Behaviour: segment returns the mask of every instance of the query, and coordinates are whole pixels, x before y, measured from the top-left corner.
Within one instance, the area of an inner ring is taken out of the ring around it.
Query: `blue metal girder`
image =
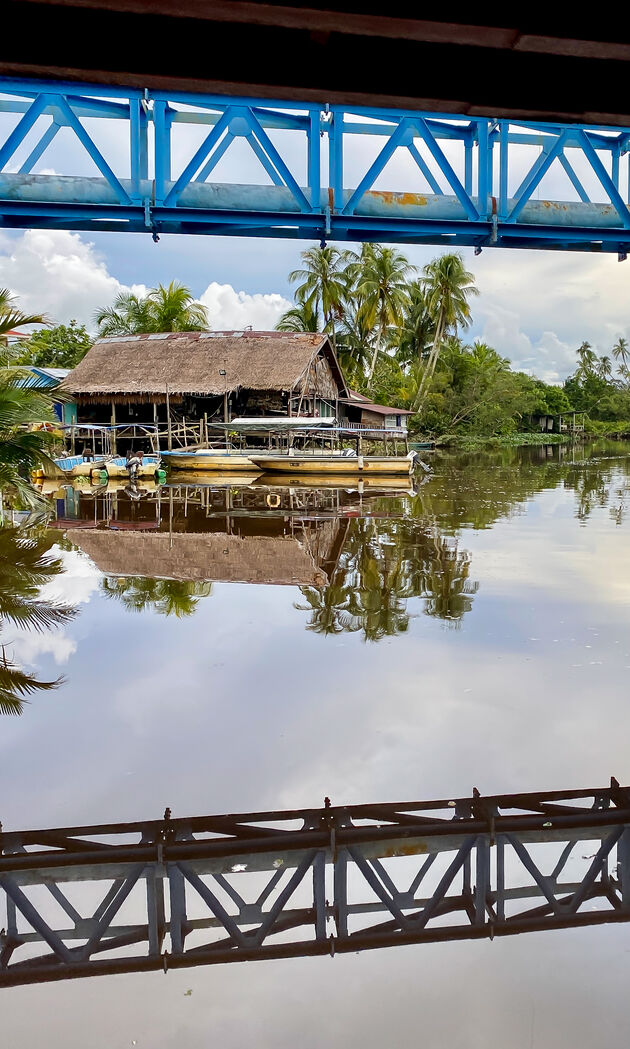
[[[630,248],[630,134],[627,129],[520,122],[319,104],[137,90],[91,85],[0,79],[0,227],[146,232],[282,238],[513,247],[626,253]],[[233,144],[245,142],[252,165],[241,159],[229,167]],[[82,176],[84,158],[89,158],[97,175]],[[36,174],[53,167],[55,174]],[[213,181],[223,169],[223,181]]]
[[[0,833],[0,987],[122,972],[155,970],[258,959],[341,953],[406,944],[494,937],[630,920],[630,789],[612,780],[609,788],[492,796],[409,803],[364,805],[315,809],[173,819],[168,809],[163,820],[44,830]],[[85,899],[100,900],[85,913]]]

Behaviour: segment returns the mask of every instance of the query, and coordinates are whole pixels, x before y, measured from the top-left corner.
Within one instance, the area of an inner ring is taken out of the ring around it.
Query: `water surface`
[[[630,446],[603,443],[585,448],[556,447],[433,456],[430,479],[414,488],[316,488],[236,478],[220,484],[180,484],[134,494],[121,488],[56,492],[57,525],[47,539],[66,568],[45,590],[80,608],[78,617],[58,631],[17,636],[15,651],[44,677],[67,676],[59,691],[34,696],[21,717],[0,721],[4,829],[158,818],[168,804],[174,815],[320,805],[435,797],[562,788],[630,781],[628,675],[630,664]],[[327,959],[303,959],[79,981],[3,991],[5,1044],[70,1049],[126,1046],[199,1049],[208,1045],[319,1048],[323,1045],[477,1047],[614,1047],[629,1044],[630,927],[610,926],[484,942],[433,944]]]

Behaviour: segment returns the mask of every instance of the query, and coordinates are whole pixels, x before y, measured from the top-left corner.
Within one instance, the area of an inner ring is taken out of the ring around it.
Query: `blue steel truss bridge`
[[[251,960],[335,954],[400,945],[496,937],[630,920],[630,789],[612,780],[609,788],[491,796],[408,803],[333,807],[326,800],[324,808],[174,819],[167,809],[163,820],[5,833],[0,834],[0,986],[10,986],[111,973],[168,969]]]
[[[623,260],[630,244],[630,129],[556,124],[398,110],[188,94],[66,83],[0,79],[0,227],[148,232],[156,239],[167,233],[435,244],[558,249],[617,253]]]

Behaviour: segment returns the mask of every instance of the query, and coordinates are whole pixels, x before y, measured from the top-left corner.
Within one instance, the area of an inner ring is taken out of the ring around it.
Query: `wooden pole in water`
[[[166,385],[166,403],[167,425],[167,438],[168,450],[172,451],[172,429],[170,407],[170,401],[168,383]]]
[[[116,410],[115,403],[113,400],[111,403],[111,422],[112,428],[116,425]],[[116,441],[116,433],[115,429],[112,429],[111,446],[112,452],[115,456],[117,452]]]

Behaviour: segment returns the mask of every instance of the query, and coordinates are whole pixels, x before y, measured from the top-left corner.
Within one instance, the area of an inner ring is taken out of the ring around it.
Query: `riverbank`
[[[466,451],[481,448],[519,447],[555,444],[566,444],[570,442],[570,436],[566,434],[521,432],[497,436],[449,435],[436,439],[436,447],[447,447]]]

